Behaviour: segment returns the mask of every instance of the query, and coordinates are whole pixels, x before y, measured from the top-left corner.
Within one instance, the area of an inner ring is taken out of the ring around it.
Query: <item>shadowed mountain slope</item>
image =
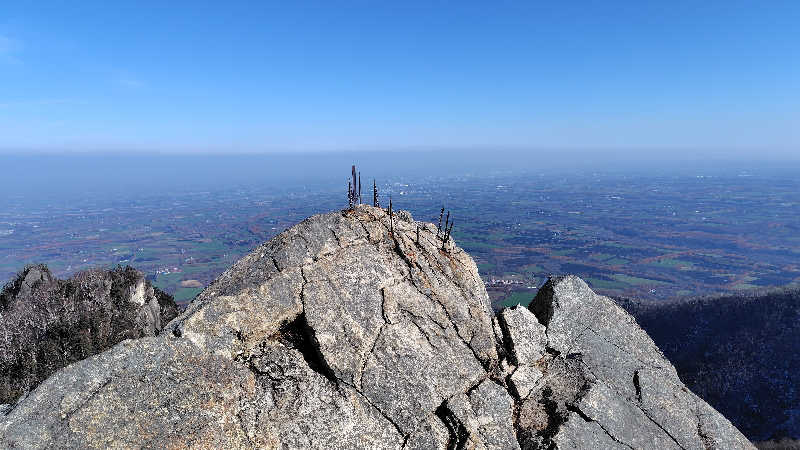
[[[786,288],[739,295],[683,299],[664,304],[642,303],[624,299],[619,303],[633,314],[674,365],[686,385],[724,414],[752,440],[788,437],[800,438],[800,318],[800,290]]]

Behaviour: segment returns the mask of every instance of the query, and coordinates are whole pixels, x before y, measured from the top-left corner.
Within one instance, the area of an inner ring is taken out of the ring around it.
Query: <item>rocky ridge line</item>
[[[167,326],[169,336],[123,342],[107,352],[61,370],[13,407],[0,422],[0,439],[7,445],[40,448],[55,444],[68,447],[136,446],[345,448],[753,448],[729,422],[683,386],[671,366],[633,319],[607,298],[596,295],[577,277],[554,278],[542,289],[529,310],[517,306],[493,316],[482,280],[472,259],[451,241],[443,244],[432,224],[414,222],[409,213],[397,211],[393,225],[383,210],[361,205],[353,210],[314,216],[276,236],[233,265]]]

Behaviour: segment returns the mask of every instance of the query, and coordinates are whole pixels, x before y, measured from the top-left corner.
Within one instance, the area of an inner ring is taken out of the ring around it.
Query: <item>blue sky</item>
[[[47,2],[5,1],[0,9],[0,151],[133,151],[226,152],[431,149],[621,149],[637,153],[796,156],[800,144],[800,1],[540,2],[251,2]]]

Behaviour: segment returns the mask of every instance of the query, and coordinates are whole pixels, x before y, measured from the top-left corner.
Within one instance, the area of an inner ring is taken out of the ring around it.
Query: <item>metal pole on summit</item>
[[[352,164],[351,172],[352,180],[353,192],[353,196],[354,204],[356,203],[357,199],[357,181],[356,166]]]
[[[373,206],[376,207],[380,207],[378,189],[377,191],[376,182],[374,178],[373,183]]]
[[[437,236],[438,238],[441,231],[442,219],[444,212],[444,206],[443,206],[440,212],[440,215],[437,227]]]
[[[388,211],[390,222],[390,233],[394,234],[393,233],[393,212],[391,195],[390,194],[389,201]]]
[[[352,187],[352,182],[350,181],[348,181],[348,195],[349,209],[352,209],[353,207]]]
[[[349,208],[352,210],[356,204],[361,203],[361,194],[360,177],[360,173],[356,176],[356,167],[357,166],[353,165],[351,171],[351,180],[348,181],[348,196]]]

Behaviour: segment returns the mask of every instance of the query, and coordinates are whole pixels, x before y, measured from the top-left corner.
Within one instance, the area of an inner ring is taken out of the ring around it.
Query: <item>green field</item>
[[[626,285],[620,282],[594,278],[587,278],[588,285],[594,289],[601,289],[610,290],[623,289]]]
[[[528,306],[536,295],[535,292],[516,291],[512,293],[504,299],[503,299],[501,303],[502,307],[510,307],[515,306],[519,304],[523,306]]]
[[[179,288],[175,291],[174,298],[177,303],[186,303],[191,300],[201,292],[204,288]]]
[[[478,263],[477,266],[479,273],[479,274],[484,275],[491,273],[497,270],[497,266],[495,264],[483,263]]]
[[[629,263],[629,260],[623,258],[615,257],[604,262],[607,264],[612,265],[623,265]]]
[[[664,282],[650,279],[637,277],[624,274],[615,274],[611,276],[616,280],[626,284],[635,286],[652,285],[664,285],[669,284]]]
[[[534,274],[545,272],[547,272],[545,268],[539,265],[535,264],[529,264],[521,267],[521,271],[525,273]]]
[[[662,267],[675,268],[682,270],[690,270],[695,268],[694,264],[690,262],[676,259],[664,259],[657,261],[654,265]]]

